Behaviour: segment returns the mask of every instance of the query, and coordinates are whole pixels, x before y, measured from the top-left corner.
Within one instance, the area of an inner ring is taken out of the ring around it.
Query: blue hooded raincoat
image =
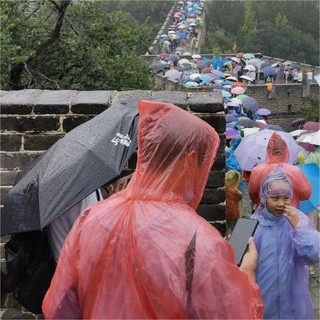
[[[308,266],[319,261],[320,250],[319,246],[320,240],[319,233],[314,228],[311,221],[308,217],[298,210],[299,220],[297,226],[293,228],[284,214],[278,217],[271,214],[266,207],[266,201],[275,191],[271,188],[273,181],[286,181],[288,186],[288,192],[292,198],[292,186],[280,165],[266,177],[260,188],[260,205],[251,218],[259,220],[259,224],[254,235],[255,242],[259,255],[259,259],[256,277],[265,305],[264,319],[314,319],[314,310],[309,289],[309,277]]]

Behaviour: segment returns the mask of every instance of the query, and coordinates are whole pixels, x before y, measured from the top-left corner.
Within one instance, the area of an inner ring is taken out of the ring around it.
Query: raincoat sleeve
[[[76,272],[74,269],[75,261],[74,261],[77,257],[74,247],[74,245],[78,240],[79,231],[83,222],[89,211],[87,209],[76,221],[73,227],[68,235],[62,248],[55,273],[49,289],[46,294],[42,307],[44,315],[46,319],[82,319],[77,287],[77,282],[75,278]]]
[[[320,259],[320,233],[314,228],[310,219],[305,215],[299,211],[299,222],[293,230],[290,235],[295,245],[296,251],[298,256],[302,259],[304,263],[311,265],[317,263]]]

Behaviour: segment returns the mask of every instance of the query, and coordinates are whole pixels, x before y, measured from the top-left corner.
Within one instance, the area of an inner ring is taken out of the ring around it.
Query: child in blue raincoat
[[[319,246],[320,240],[320,234],[314,228],[310,219],[297,209],[289,205],[293,195],[291,182],[285,174],[280,164],[279,166],[267,175],[260,188],[260,203],[252,218],[259,220],[259,224],[254,235],[255,242],[259,255],[256,279],[261,291],[265,307],[264,319],[314,319],[314,309],[309,289],[309,277],[308,266],[319,261],[320,250]]]

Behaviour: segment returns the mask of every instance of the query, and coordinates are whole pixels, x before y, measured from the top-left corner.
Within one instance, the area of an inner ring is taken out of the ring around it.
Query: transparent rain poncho
[[[291,199],[293,194],[292,186],[290,181],[286,176],[281,164],[276,169],[267,175],[260,188],[260,205],[251,217],[260,221],[254,235],[255,242],[259,255],[259,259],[256,277],[262,294],[265,305],[264,319],[314,319],[313,315],[314,311],[309,289],[309,275],[308,266],[319,261],[320,249],[320,241],[319,232],[315,230],[310,219],[297,209],[293,208],[297,213],[299,217],[299,221],[296,227],[292,227],[288,220],[284,214],[278,217],[271,214],[266,205],[268,197],[284,195]]]
[[[277,133],[273,133],[268,143],[265,162],[258,165],[252,169],[248,185],[248,192],[252,201],[257,204],[260,202],[259,195],[260,187],[265,177],[281,163],[286,174],[292,183],[293,191],[293,195],[291,205],[299,209],[300,207],[300,201],[309,199],[312,190],[311,185],[301,169],[288,163],[289,155],[289,150],[284,140]]]
[[[218,135],[212,127],[194,115],[171,104],[151,101],[139,101],[138,153],[137,168],[126,189],[84,211],[77,220],[68,237],[62,250],[54,277],[43,303],[43,311],[46,318],[67,319],[81,318],[86,319],[163,318],[238,318],[253,319],[262,317],[263,306],[258,287],[252,280],[235,265],[233,249],[227,241],[223,239],[219,232],[197,214],[195,210],[199,204],[220,143]]]

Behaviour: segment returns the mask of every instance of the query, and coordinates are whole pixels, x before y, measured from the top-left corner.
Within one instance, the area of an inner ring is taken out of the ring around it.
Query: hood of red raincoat
[[[219,136],[211,126],[191,113],[169,103],[146,101],[141,100],[139,104],[138,152],[138,158],[136,171],[125,191],[130,198],[164,201],[177,200],[185,200],[195,210],[199,204],[212,166],[219,146]]]
[[[289,149],[286,143],[281,137],[281,136],[276,133],[273,133],[269,140],[267,147],[266,158],[265,162],[268,163],[278,163],[282,162],[284,163],[288,163],[289,159]]]

